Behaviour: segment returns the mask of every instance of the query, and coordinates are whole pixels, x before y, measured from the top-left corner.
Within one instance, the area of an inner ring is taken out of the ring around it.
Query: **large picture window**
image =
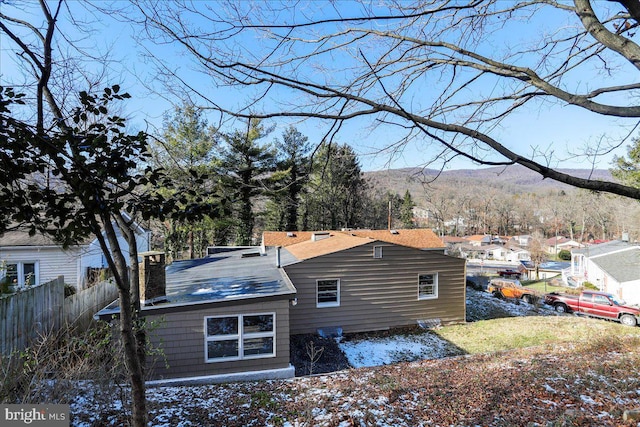
[[[321,308],[324,307],[336,307],[340,305],[340,283],[339,279],[324,279],[322,280],[317,280],[317,307]]]
[[[258,314],[225,316],[205,317],[205,358],[207,362],[216,362],[271,357],[275,357],[275,313]]]
[[[419,274],[418,283],[418,299],[422,300],[427,299],[434,299],[438,297],[438,273]]]

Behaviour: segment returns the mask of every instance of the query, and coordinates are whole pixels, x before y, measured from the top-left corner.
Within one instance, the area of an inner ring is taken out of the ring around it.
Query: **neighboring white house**
[[[528,247],[533,239],[533,236],[529,235],[519,235],[517,236],[513,236],[510,240],[520,247]]]
[[[584,247],[584,245],[571,239],[562,236],[558,236],[546,240],[546,252],[552,255],[556,255],[562,250],[571,250]]]
[[[65,277],[65,282],[74,286],[79,290],[86,286],[91,269],[107,268],[106,260],[96,239],[63,249],[50,238],[39,234],[30,237],[27,231],[7,231],[0,239],[0,279],[9,276],[18,286],[42,284],[54,279],[61,275]],[[144,252],[149,250],[150,232],[142,227],[137,226],[136,231],[138,252]],[[118,240],[127,260],[129,255],[127,241],[118,233]]]
[[[529,251],[525,249],[519,247],[515,245],[505,245],[504,261],[514,262],[529,261],[531,260],[531,255]]]
[[[473,236],[469,236],[465,237],[465,239],[469,245],[474,246],[480,247],[481,246],[487,246],[492,244],[493,238],[491,235],[471,235]]]
[[[481,248],[486,252],[486,259],[499,260],[504,260],[507,250],[504,246],[498,245],[490,245]]]
[[[514,263],[519,263],[523,261],[529,261],[531,258],[529,251],[513,245],[508,245],[504,246],[500,245],[477,246],[467,245],[458,245],[461,257],[468,258],[483,259],[487,260],[504,261]]]
[[[571,268],[562,273],[566,283],[574,284],[578,286],[587,281],[598,287],[602,291],[611,293],[616,295],[630,304],[640,304],[640,245],[617,240],[597,245],[592,245],[582,249],[572,251]]]

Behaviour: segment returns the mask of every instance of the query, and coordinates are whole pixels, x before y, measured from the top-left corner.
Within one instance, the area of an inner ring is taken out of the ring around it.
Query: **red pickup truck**
[[[608,293],[592,291],[584,291],[579,295],[560,294],[553,292],[545,296],[545,303],[554,307],[557,312],[572,312],[585,314],[590,316],[604,318],[617,321],[625,325],[632,326],[636,326],[640,318],[640,308],[636,307],[626,306],[624,301],[619,300],[613,295]]]
[[[498,270],[497,273],[500,277],[509,278],[520,279],[521,275],[521,273],[512,269],[504,269],[502,270]]]

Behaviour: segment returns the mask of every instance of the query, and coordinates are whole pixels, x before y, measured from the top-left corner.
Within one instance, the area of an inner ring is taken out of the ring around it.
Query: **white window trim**
[[[34,283],[30,286],[35,286],[40,284],[39,267],[39,261],[35,260],[11,260],[9,261],[5,261],[5,266],[10,264],[14,264],[17,266],[16,271],[18,279],[17,286],[25,286],[24,279],[24,264],[34,264],[34,277],[35,275]],[[2,272],[2,277],[6,277],[7,272],[6,269]]]
[[[206,316],[204,319],[204,357],[205,363],[217,363],[231,361],[270,358],[276,357],[276,312],[268,312],[266,313],[257,313],[235,314],[212,316]],[[227,318],[230,317],[236,317],[238,320],[238,334],[226,335],[208,336],[207,332],[207,320],[213,318]],[[233,357],[215,358],[209,359],[207,345],[209,341],[224,341],[238,339],[238,357]],[[244,340],[252,338],[264,338],[271,337],[273,341],[273,352],[268,354],[250,355],[244,356]],[[265,316],[270,314],[273,318],[273,330],[265,332],[244,333],[244,327],[243,318],[253,316]]]
[[[383,258],[383,246],[379,246],[373,246],[373,258],[375,259],[379,259]],[[377,249],[379,252],[379,254],[376,253]]]
[[[325,278],[321,279],[316,279],[316,307],[319,308],[340,307],[340,296],[341,284],[339,278]],[[335,302],[324,302],[322,303],[318,301],[318,281],[337,281],[337,297]]]
[[[438,273],[436,272],[424,272],[426,273],[419,274],[418,277],[418,282],[417,280],[418,288],[417,290],[418,294],[418,300],[428,300],[437,299],[438,297],[438,290],[439,286]],[[424,276],[422,275],[433,275],[434,277],[434,294],[432,295],[421,295],[420,292],[420,276]]]

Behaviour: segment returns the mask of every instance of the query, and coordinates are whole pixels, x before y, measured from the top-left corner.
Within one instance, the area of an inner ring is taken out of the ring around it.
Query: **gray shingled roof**
[[[595,245],[590,245],[584,248],[578,249],[573,249],[571,253],[578,254],[583,254],[589,258],[610,253],[634,246],[633,244],[619,240],[612,241]]]
[[[33,236],[29,236],[28,232],[23,230],[16,230],[12,231],[8,231],[0,236],[0,247],[23,246],[59,246],[48,236],[37,233]]]
[[[635,280],[640,280],[640,247],[635,246],[625,250],[606,255],[598,256],[591,258],[591,261],[616,280],[621,283],[627,282]]]
[[[38,233],[32,236],[30,236],[27,230],[20,229],[18,230],[13,230],[5,232],[3,235],[0,235],[0,247],[61,247],[60,243],[55,242],[50,236],[44,234]],[[89,245],[93,239],[90,235],[84,241],[77,243],[78,246]]]

